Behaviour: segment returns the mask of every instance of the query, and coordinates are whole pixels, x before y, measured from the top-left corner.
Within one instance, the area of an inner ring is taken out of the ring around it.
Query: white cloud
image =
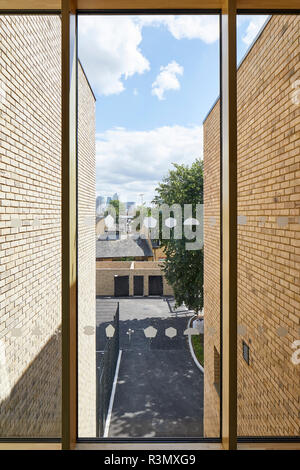
[[[144,193],[144,200],[150,202],[153,198],[155,188],[172,166],[172,162],[190,164],[197,158],[202,158],[202,126],[189,127],[177,126],[166,126],[147,131],[131,131],[121,128],[115,128],[96,135],[97,155],[96,159],[97,171],[97,194],[107,196],[117,192],[123,200],[137,201],[140,193]]]
[[[240,26],[244,21],[248,21],[249,23],[246,29],[246,33],[242,37],[242,41],[249,46],[250,46],[256,37],[258,33],[266,21],[268,17],[267,15],[256,15],[254,16],[249,16],[241,17],[239,24]]]
[[[150,69],[149,62],[140,49],[142,38],[142,31],[144,27],[165,27],[177,39],[199,39],[208,45],[219,39],[219,19],[217,15],[154,15],[132,16],[87,16],[79,17],[79,55],[92,86],[96,93],[102,95],[120,94],[125,88],[124,81],[135,74],[142,74]],[[238,26],[248,23],[245,33],[242,38],[243,42],[250,45],[266,19],[267,15],[238,15]]]
[[[160,71],[152,85],[152,94],[158,97],[159,100],[163,100],[165,91],[172,90],[180,90],[180,83],[176,75],[183,75],[183,67],[179,65],[176,61],[173,61],[166,66],[161,66]]]
[[[87,16],[79,17],[79,55],[92,86],[96,93],[102,95],[108,95],[121,93],[125,89],[123,81],[137,73],[141,74],[151,69],[149,63],[140,48],[142,37],[142,29],[146,26],[165,26],[176,39],[200,39],[207,43],[211,43],[217,40],[219,36],[219,25],[217,16],[205,15],[198,16],[188,15],[176,16],[172,15],[116,16]]]
[[[139,47],[142,40],[141,27],[128,16],[116,17],[102,16],[82,16],[79,20],[79,56],[83,63],[85,70],[93,88],[99,94],[107,95],[121,93],[124,89],[123,81],[137,73],[141,74],[150,69],[149,62],[143,55]]]
[[[216,15],[146,15],[138,17],[137,22],[143,26],[157,26],[164,25],[175,38],[179,40],[182,39],[199,39],[208,44],[215,42],[219,37],[219,17]]]

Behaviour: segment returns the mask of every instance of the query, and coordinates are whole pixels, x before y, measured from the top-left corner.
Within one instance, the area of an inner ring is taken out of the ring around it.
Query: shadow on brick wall
[[[0,437],[27,437],[59,438],[61,433],[61,336],[57,331],[46,344],[38,355],[29,366],[12,389],[9,396],[0,403]]]

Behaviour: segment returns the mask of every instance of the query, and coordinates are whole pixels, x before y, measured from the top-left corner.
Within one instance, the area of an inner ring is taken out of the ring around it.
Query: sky
[[[98,16],[79,16],[79,56],[96,98],[96,194],[106,197],[118,192],[123,201],[152,202],[157,185],[172,167],[172,162],[188,164],[203,156],[202,122],[219,95],[219,17],[214,15],[186,15]],[[237,58],[239,63],[267,19],[267,15],[245,16],[238,17],[237,40]]]

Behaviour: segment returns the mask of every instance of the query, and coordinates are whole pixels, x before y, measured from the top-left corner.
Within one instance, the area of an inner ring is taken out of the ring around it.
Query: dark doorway
[[[149,276],[149,295],[163,295],[163,281],[162,276]]]
[[[144,294],[144,276],[134,276],[134,296],[143,296]]]
[[[122,297],[129,296],[129,276],[115,276],[114,281],[114,293],[115,297]]]

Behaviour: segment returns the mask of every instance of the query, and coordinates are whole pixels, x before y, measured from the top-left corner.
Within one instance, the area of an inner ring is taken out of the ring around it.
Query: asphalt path
[[[122,354],[109,430],[109,437],[143,437],[147,438],[160,437],[203,437],[203,375],[194,363],[188,348],[187,337],[184,333],[190,314],[183,309],[178,309],[178,315],[172,313],[166,300],[162,298],[125,298],[113,300],[120,302],[120,347]],[[106,299],[97,299],[98,311],[105,311],[105,302],[112,302]],[[156,337],[147,339],[145,332],[150,327],[156,329]],[[176,335],[172,337],[166,336],[169,327],[171,335],[176,329]]]

